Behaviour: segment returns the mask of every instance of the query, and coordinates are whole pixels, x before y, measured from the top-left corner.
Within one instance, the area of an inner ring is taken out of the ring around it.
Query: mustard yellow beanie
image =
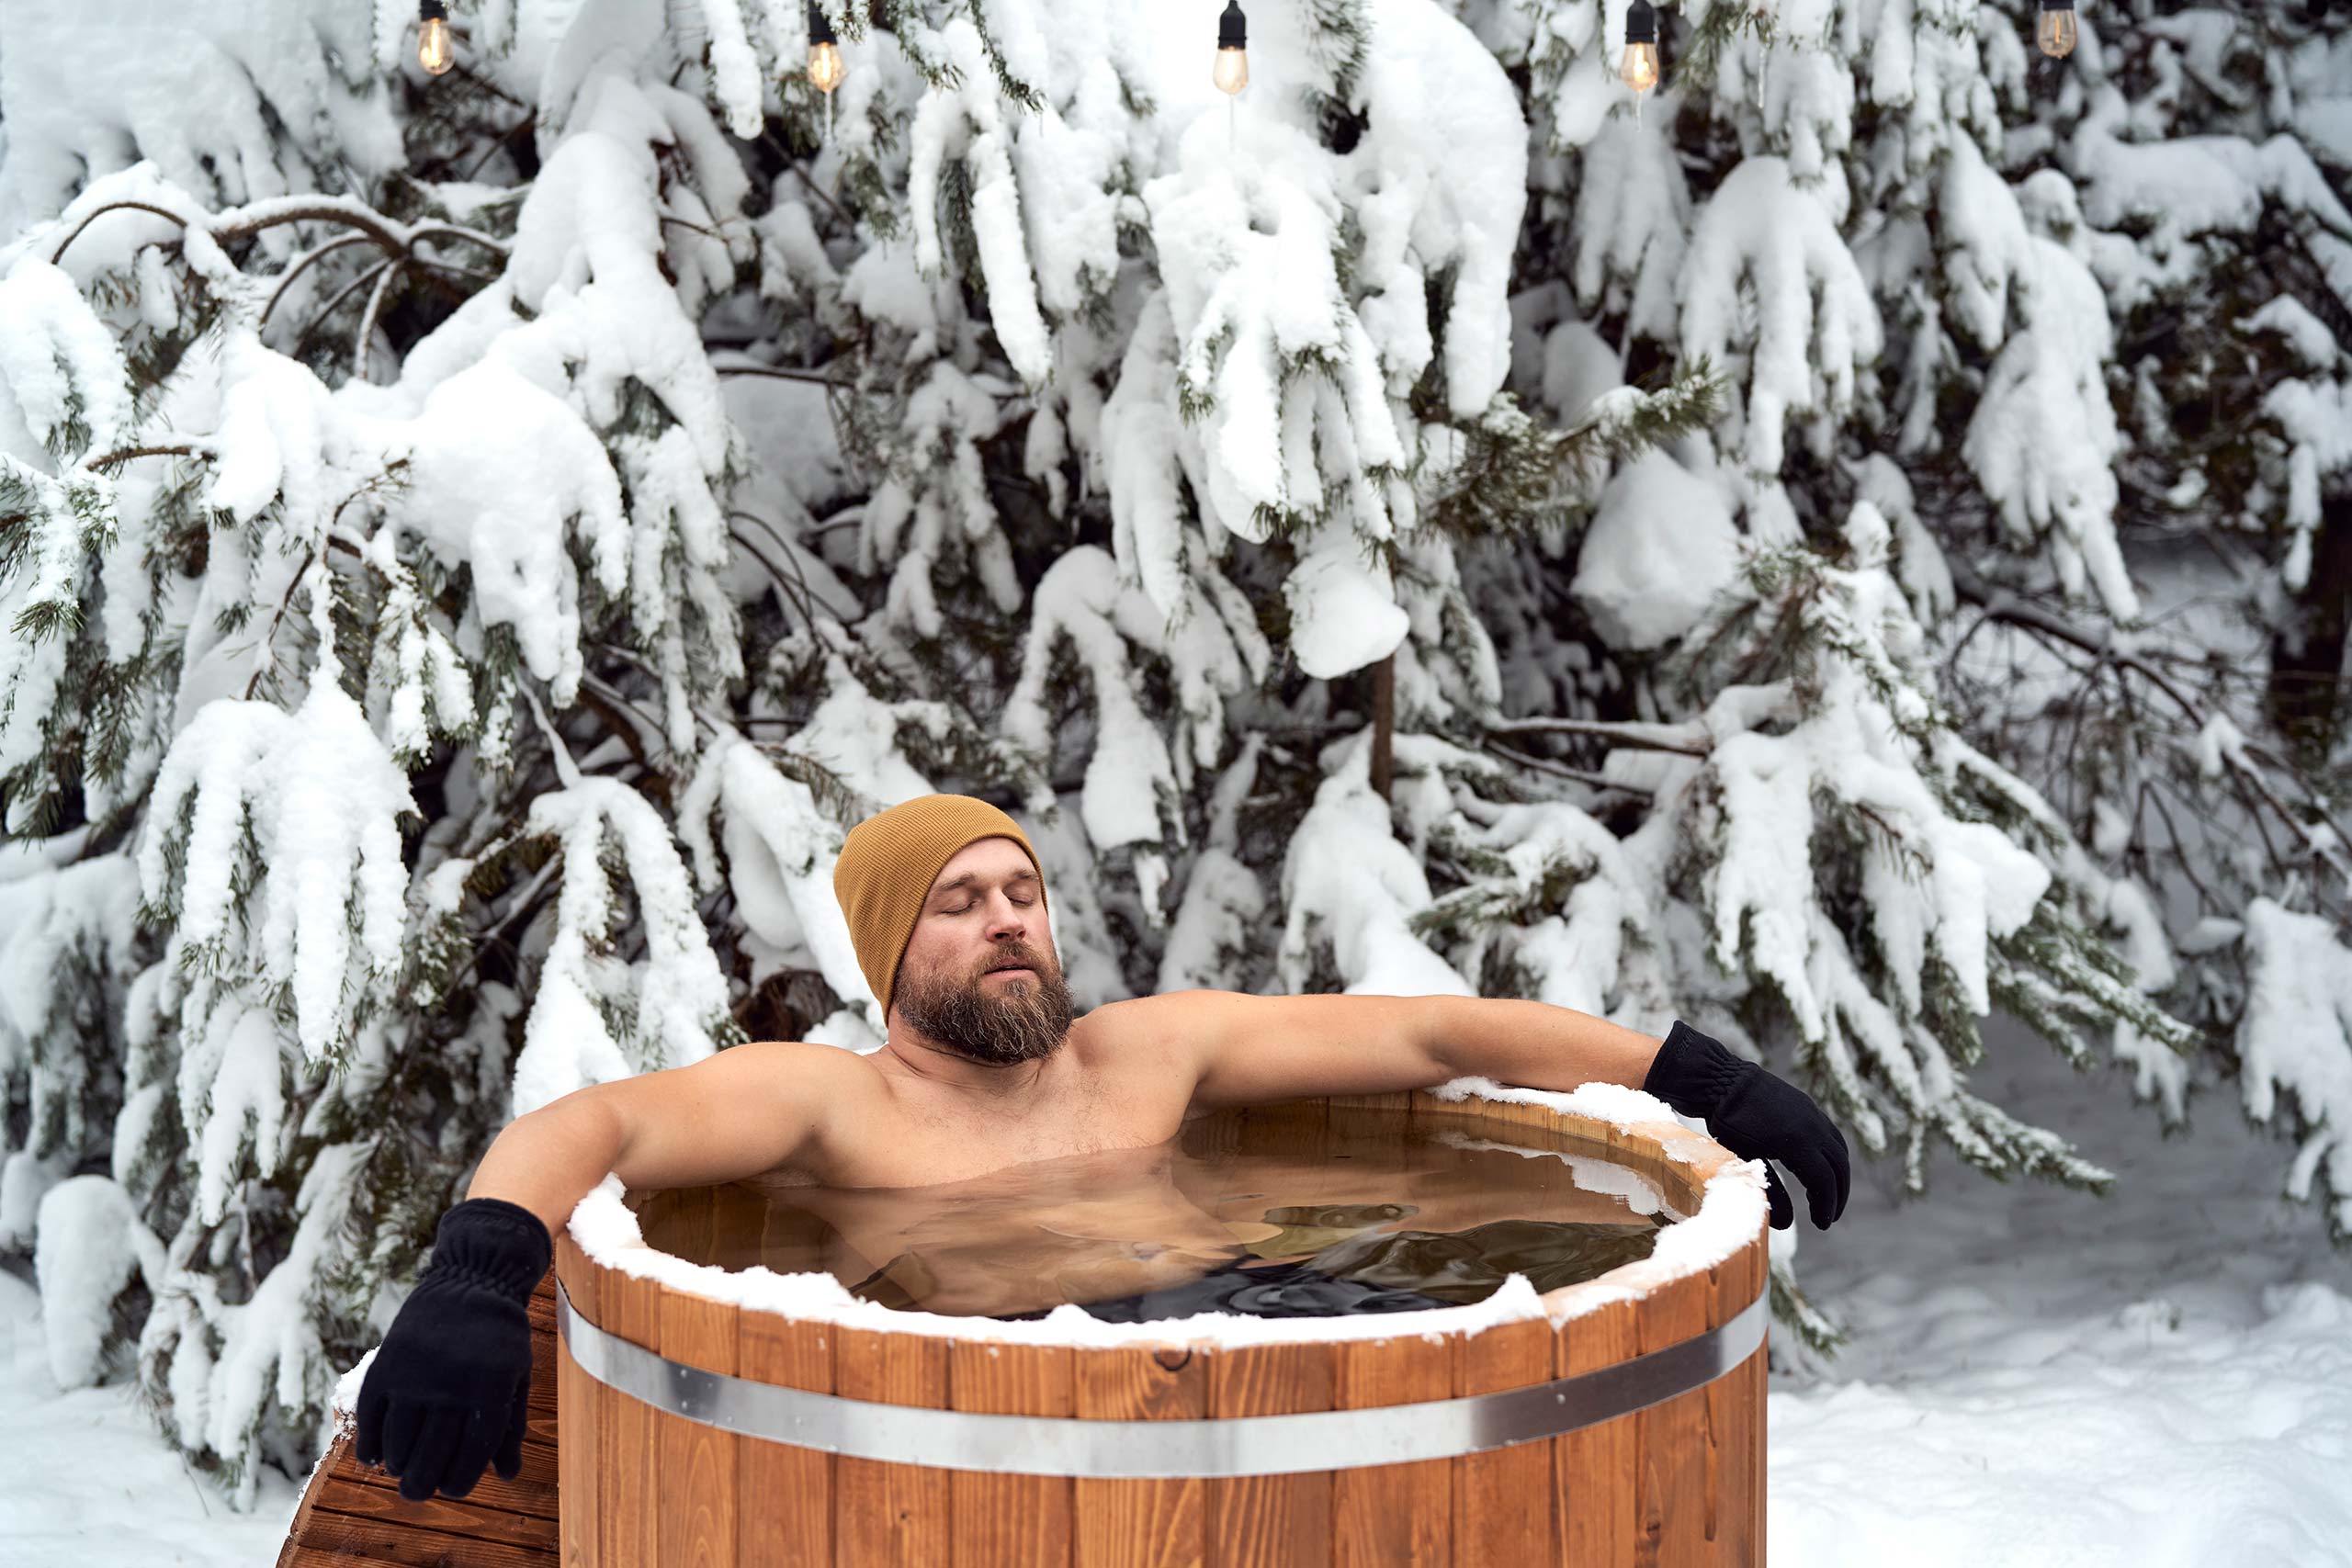
[[[898,970],[922,905],[940,870],[967,845],[987,837],[1004,836],[1018,842],[1040,877],[1039,902],[1045,906],[1044,874],[1033,846],[1011,816],[988,802],[959,794],[932,794],[905,800],[857,823],[846,836],[833,875],[833,885],[863,972],[887,1019]]]

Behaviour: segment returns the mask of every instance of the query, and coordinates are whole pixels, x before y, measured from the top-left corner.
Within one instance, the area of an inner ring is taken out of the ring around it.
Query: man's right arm
[[[560,1232],[580,1199],[611,1171],[631,1190],[709,1185],[753,1175],[786,1163],[816,1144],[825,1122],[869,1086],[871,1069],[851,1052],[821,1043],[764,1042],[731,1046],[698,1063],[584,1088],[515,1120],[499,1134],[477,1169],[466,1197],[502,1199],[532,1212],[553,1235]]]

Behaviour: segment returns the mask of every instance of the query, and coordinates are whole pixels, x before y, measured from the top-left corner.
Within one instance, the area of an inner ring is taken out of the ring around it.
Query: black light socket
[[[420,0],[419,12],[419,22],[447,19],[447,0]]]
[[[1626,20],[1625,41],[1629,43],[1655,43],[1657,36],[1656,11],[1649,0],[1633,0]]]
[[[808,33],[811,45],[836,43],[837,39],[831,25],[820,7],[812,1],[808,7]]]
[[[1246,49],[1246,20],[1238,4],[1238,0],[1229,0],[1219,20],[1218,48],[1223,49]]]
[[[2075,0],[2041,0],[2040,9],[2043,12],[2059,11],[2073,11],[2076,9]]]

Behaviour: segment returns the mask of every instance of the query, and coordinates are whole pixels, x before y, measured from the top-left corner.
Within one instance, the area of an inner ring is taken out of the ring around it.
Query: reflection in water
[[[1164,1144],[1017,1164],[967,1180],[912,1188],[826,1188],[786,1171],[718,1187],[632,1196],[648,1245],[719,1268],[829,1272],[862,1299],[952,1315],[1034,1318],[1069,1302],[1107,1321],[1137,1322],[1215,1311],[1268,1317],[1408,1310],[1482,1301],[1515,1271],[1546,1292],[1650,1255],[1659,1228],[1677,1218],[1641,1177],[1565,1134],[1482,1122],[1476,1116],[1330,1108],[1312,1103],[1219,1111],[1195,1119]]]

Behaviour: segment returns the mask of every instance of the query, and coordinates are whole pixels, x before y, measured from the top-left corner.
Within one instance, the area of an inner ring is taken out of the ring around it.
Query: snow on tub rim
[[[894,1308],[856,1298],[830,1275],[703,1266],[646,1247],[616,1178],[583,1197],[557,1245],[562,1560],[608,1568],[657,1560],[811,1563],[1069,1562],[1078,1547],[1099,1562],[1350,1561],[1447,1541],[1464,1562],[1613,1561],[1645,1538],[1652,1550],[1692,1562],[1747,1564],[1762,1556],[1768,1210],[1761,1169],[1685,1127],[1653,1096],[1606,1083],[1555,1094],[1464,1077],[1431,1089],[1293,1103],[1397,1111],[1542,1154],[1606,1158],[1650,1179],[1683,1219],[1661,1231],[1652,1256],[1540,1296],[1522,1275],[1476,1304],[1351,1317],[1264,1319],[1214,1313],[1143,1324],[1105,1323],[1069,1304],[1036,1320],[1000,1321]]]

